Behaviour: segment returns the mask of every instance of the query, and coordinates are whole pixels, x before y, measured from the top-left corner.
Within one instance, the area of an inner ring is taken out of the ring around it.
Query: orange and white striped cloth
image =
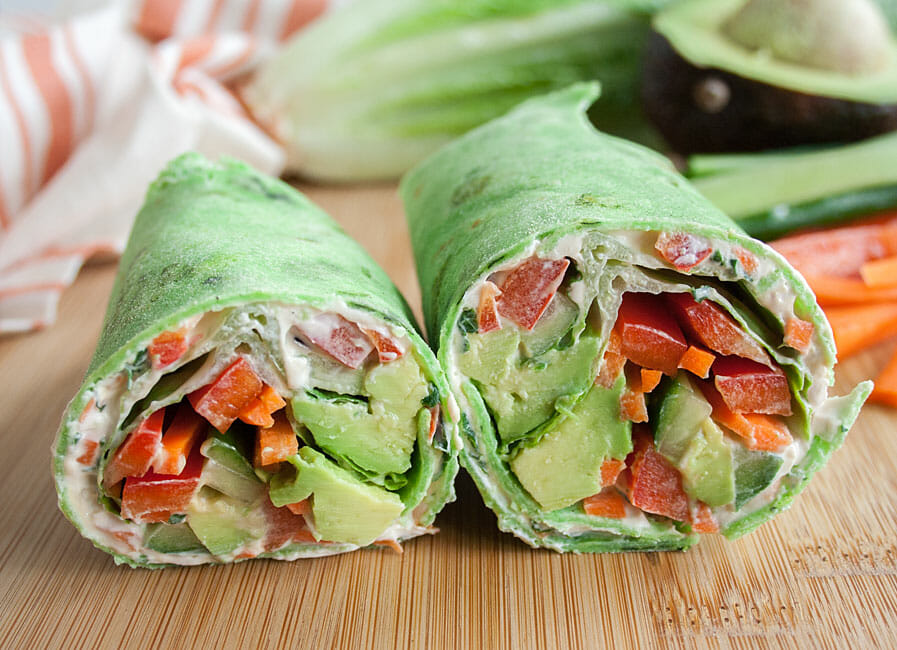
[[[84,261],[95,254],[119,254],[148,185],[168,160],[189,149],[211,156],[237,156],[268,173],[277,174],[283,169],[283,152],[250,118],[230,90],[285,39],[325,10],[329,0],[134,0],[112,3],[58,22],[26,15],[0,15],[0,333],[38,329],[54,322],[60,293],[71,284]]]

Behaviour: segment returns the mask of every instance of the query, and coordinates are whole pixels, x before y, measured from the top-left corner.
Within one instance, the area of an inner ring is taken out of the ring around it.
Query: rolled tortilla
[[[731,538],[743,535],[785,508],[840,445],[871,387],[866,381],[846,397],[828,398],[836,356],[831,331],[807,284],[774,250],[751,238],[701,196],[657,153],[593,130],[584,113],[597,95],[597,86],[585,84],[532,100],[438,151],[405,177],[400,188],[408,216],[428,327],[461,411],[462,461],[502,528],[532,545],[577,552],[683,549],[698,541],[696,533],[719,531]]]
[[[324,213],[291,187],[231,160],[213,164],[196,154],[187,154],[171,162],[149,190],[121,262],[99,343],[83,384],[66,411],[55,444],[54,468],[60,508],[86,537],[121,563],[138,566],[227,562],[256,557],[287,559],[334,554],[373,544],[391,545],[430,531],[435,515],[453,495],[457,442],[451,423],[443,419],[452,399],[437,361],[418,333],[406,302],[381,268]]]

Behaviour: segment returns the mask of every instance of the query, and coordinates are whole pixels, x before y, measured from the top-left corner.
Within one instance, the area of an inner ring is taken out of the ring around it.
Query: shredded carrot
[[[897,335],[897,303],[877,304],[846,307],[830,308],[826,314],[833,330],[839,361],[844,359],[874,344],[893,336]]]
[[[658,385],[663,375],[662,371],[650,369],[642,368],[640,370],[641,388],[643,392],[648,393],[652,392]]]
[[[395,540],[378,540],[374,542],[374,545],[386,547],[391,549],[400,555],[404,553],[402,546]]]
[[[603,461],[600,470],[602,487],[606,487],[612,485],[616,482],[618,476],[625,467],[625,461],[609,458]]]
[[[308,498],[295,503],[287,504],[284,506],[294,514],[303,516],[307,519],[312,515],[312,507]]]
[[[808,351],[815,328],[813,324],[798,318],[794,317],[788,319],[785,326],[784,344],[803,353]]]
[[[610,334],[606,351],[604,355],[603,361],[596,383],[601,386],[607,388],[612,388],[624,367],[627,359],[621,353],[622,345],[621,336],[615,328]]]
[[[438,427],[440,412],[440,406],[438,403],[437,405],[429,409],[430,417],[429,427],[428,434],[428,441],[432,441],[433,438]]]
[[[865,262],[860,269],[860,275],[867,286],[876,288],[883,287],[893,287],[897,286],[897,256],[891,256]]]
[[[161,453],[157,454],[153,467],[154,471],[160,474],[179,475],[186,465],[188,457],[193,447],[206,432],[208,426],[205,420],[193,411],[190,405],[183,402],[179,407],[172,422],[162,436],[161,441]]]
[[[742,266],[747,274],[753,274],[756,270],[758,262],[756,256],[742,247],[738,246],[734,248],[734,252],[738,260],[741,262]]]
[[[79,417],[79,422],[83,423],[86,418],[95,405],[95,399],[91,398],[85,406],[81,413]]]
[[[885,287],[871,288],[859,279],[845,278],[835,276],[819,275],[804,275],[805,279],[815,294],[819,304],[824,307],[853,305],[863,303],[869,303],[897,301],[897,287]]]
[[[257,431],[254,461],[256,467],[267,468],[274,466],[298,452],[298,440],[289,422],[283,414],[278,414],[273,425],[267,428],[258,427]]]
[[[897,351],[895,351],[888,363],[875,380],[873,390],[869,397],[869,401],[887,405],[893,407],[897,408]]]
[[[78,463],[87,466],[92,466],[96,460],[99,445],[96,441],[90,440],[84,440],[84,452],[76,459]]]
[[[778,451],[787,444],[791,443],[793,439],[786,426],[779,418],[763,414],[750,413],[744,414],[736,413],[729,409],[716,387],[709,381],[697,382],[705,397],[711,405],[713,419],[744,439],[745,445],[750,449],[762,451]]]
[[[620,400],[621,418],[633,422],[648,422],[648,417],[644,393],[628,389],[621,395]]]
[[[614,487],[610,487],[604,489],[599,493],[583,499],[583,508],[586,514],[603,517],[618,519],[624,518],[626,514],[624,497]]]
[[[271,386],[265,384],[260,394],[246,405],[239,413],[238,418],[248,424],[266,428],[272,426],[274,423],[273,413],[284,407],[286,403]]]
[[[716,357],[713,353],[693,345],[690,345],[679,361],[678,367],[688,371],[703,379],[709,376],[710,369]]]
[[[697,507],[692,509],[692,527],[695,532],[704,533],[715,533],[719,531],[719,526],[713,515],[709,505],[699,501]]]

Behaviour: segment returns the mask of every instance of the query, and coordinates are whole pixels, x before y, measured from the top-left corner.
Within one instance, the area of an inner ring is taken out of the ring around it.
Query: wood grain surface
[[[0,648],[444,648],[687,648],[696,647],[893,648],[897,639],[897,413],[867,405],[847,441],[790,510],[735,543],[710,535],[690,552],[587,556],[565,556],[531,549],[500,531],[467,477],[458,479],[458,499],[437,519],[441,534],[408,542],[403,556],[384,549],[289,563],[265,560],[232,565],[149,571],[120,567],[78,534],[57,509],[50,468],[50,447],[65,404],[78,388],[98,334],[115,270],[114,264],[90,265],[63,298],[57,323],[42,332],[0,338],[0,411],[3,449],[0,453]],[[350,189],[302,188],[345,226],[387,270],[415,307],[420,300],[400,204],[393,186]],[[842,392],[880,367],[890,350],[884,346],[840,366],[836,391]]]

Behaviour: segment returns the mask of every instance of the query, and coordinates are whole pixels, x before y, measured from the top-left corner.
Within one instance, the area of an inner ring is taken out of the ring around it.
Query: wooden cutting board
[[[94,647],[261,648],[613,648],[744,647],[897,647],[897,413],[874,405],[866,406],[845,445],[791,508],[753,534],[732,543],[711,535],[690,552],[576,556],[533,550],[496,529],[494,515],[483,506],[469,478],[458,479],[458,499],[437,519],[441,534],[408,542],[403,556],[385,549],[290,563],[263,560],[232,565],[150,571],[116,567],[110,558],[83,539],[58,511],[50,469],[50,448],[63,408],[79,386],[97,338],[115,270],[114,264],[90,265],[64,295],[57,323],[42,332],[0,338],[0,416],[3,422],[0,453],[0,648]],[[420,301],[402,209],[392,185],[352,189],[303,188],[371,252],[415,306]],[[873,376],[891,350],[886,345],[840,366],[836,392],[843,393],[863,377]]]

